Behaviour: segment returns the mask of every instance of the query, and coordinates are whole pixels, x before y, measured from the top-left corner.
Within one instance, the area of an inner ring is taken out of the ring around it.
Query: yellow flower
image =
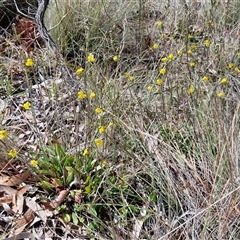
[[[178,50],[177,52],[179,56],[182,56],[182,51]]]
[[[108,162],[105,158],[104,161],[103,159],[101,163],[102,167],[106,167],[108,163]]]
[[[169,57],[167,57],[169,61],[175,60],[173,59],[175,58],[173,54],[172,53],[167,56]]]
[[[217,97],[222,98],[226,95],[222,92],[218,92],[220,93],[217,93]]]
[[[166,62],[167,61],[167,57],[165,57],[161,58],[162,63],[163,62]]]
[[[87,148],[85,148],[82,155],[85,156],[89,154],[89,149]]]
[[[206,47],[209,47],[211,43],[210,40],[206,39],[208,40],[204,40],[206,41],[204,42]]]
[[[210,20],[208,21],[206,21],[206,25],[211,26],[212,25],[212,21]]]
[[[13,158],[17,156],[17,151],[15,149],[11,149],[8,153],[9,156]]]
[[[189,39],[193,38],[192,37],[191,33],[190,35],[189,33],[187,37],[189,38],[187,39]]]
[[[222,83],[220,84],[227,84],[228,80],[227,82],[227,78],[222,78],[220,82]]]
[[[240,52],[238,52],[237,55],[238,58],[240,58]]]
[[[196,63],[195,62],[191,62],[189,63],[190,67],[195,67]]]
[[[159,46],[156,42],[155,44],[153,44],[152,48],[156,50],[157,48],[158,50]]]
[[[133,76],[129,76],[128,79],[129,81],[133,81],[134,79],[134,77]]]
[[[162,39],[163,37],[164,39],[168,37],[167,36],[164,32],[162,35]]]
[[[17,151],[15,149],[11,149],[8,153],[9,156],[13,158],[17,156]]]
[[[90,94],[89,95],[90,100],[91,99],[95,98],[96,95],[92,90]]]
[[[159,71],[159,72],[161,75],[165,75],[166,71],[166,68],[161,68]]]
[[[201,79],[205,82],[208,82],[209,81],[209,77],[205,76]]]
[[[99,127],[99,132],[101,133],[105,133],[106,131],[106,127],[102,125],[102,126]]]
[[[28,101],[23,104],[23,108],[26,110],[29,110],[31,107],[31,103]]]
[[[129,73],[128,72],[124,72],[124,76],[127,77],[129,77]]]
[[[1,140],[8,137],[8,132],[5,130],[0,130],[0,140]]]
[[[28,58],[25,63],[25,66],[28,67],[32,67],[34,64],[33,60],[30,58]]]
[[[88,62],[92,62],[91,63],[95,62],[95,58],[94,58],[93,54],[89,54],[87,58]]]
[[[162,27],[163,26],[163,22],[162,21],[158,21],[157,24],[158,27]]]
[[[240,73],[240,69],[237,67],[235,67],[234,70],[235,73]]]
[[[103,140],[98,138],[97,138],[94,140],[96,145],[98,146],[96,147],[101,147],[103,143]]]
[[[81,67],[77,69],[76,73],[77,75],[81,75],[84,71],[84,68]]]
[[[30,161],[32,162],[30,162],[33,167],[36,167],[38,165],[38,161],[34,159],[32,160]]]
[[[156,84],[161,85],[163,83],[163,79],[160,78],[156,80]]]
[[[79,91],[78,94],[78,99],[85,99],[87,96],[84,91]]]
[[[190,48],[187,52],[188,55],[191,55],[192,54],[192,50]]]
[[[228,66],[229,70],[230,69],[235,65],[233,63],[229,63]]]
[[[191,44],[191,49],[194,50],[196,50],[197,47],[194,43],[192,46]]]
[[[153,90],[153,86],[152,85],[148,85],[147,89],[148,91],[152,91]]]
[[[190,87],[187,91],[187,92],[190,96],[193,92],[194,94],[194,88],[192,87]]]
[[[110,127],[114,127],[116,125],[112,122],[113,121],[109,122],[108,126]]]
[[[113,61],[117,62],[118,60],[118,56],[114,55],[116,56],[113,56]]]
[[[102,108],[97,107],[95,110],[96,113],[98,114],[102,114],[103,112]]]

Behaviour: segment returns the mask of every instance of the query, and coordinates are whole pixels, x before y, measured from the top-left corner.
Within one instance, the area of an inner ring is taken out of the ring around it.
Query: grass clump
[[[9,102],[11,98],[24,120],[16,120],[22,124],[14,134],[20,135],[20,148],[13,148],[23,154],[36,178],[36,185],[38,189],[39,203],[51,210],[71,227],[71,236],[78,237],[82,236],[75,228],[81,228],[83,235],[95,239],[238,239],[240,235],[239,228],[239,105],[239,83],[240,65],[238,0],[221,3],[210,1],[195,4],[186,2],[182,4],[171,1],[164,2],[144,1],[131,1],[111,2],[65,1],[61,3],[56,2],[48,9],[56,12],[57,19],[45,18],[49,26],[57,25],[51,32],[66,59],[66,66],[75,80],[71,83],[59,73],[60,63],[49,55],[45,48],[36,49],[25,57],[19,55],[26,87],[9,91],[2,84],[1,93]],[[3,82],[11,84],[6,68],[2,68]],[[3,132],[12,122],[2,121],[1,128]],[[23,130],[28,131],[28,141],[21,138]]]

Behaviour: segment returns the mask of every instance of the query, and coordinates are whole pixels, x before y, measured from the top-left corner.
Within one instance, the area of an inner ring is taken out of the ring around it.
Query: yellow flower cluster
[[[33,60],[30,58],[28,58],[25,63],[25,66],[28,67],[32,67],[34,64]]]
[[[129,81],[133,81],[134,79],[134,77],[133,76],[129,76],[128,79]]]
[[[158,27],[162,27],[163,26],[163,22],[162,21],[158,21],[157,24]]]
[[[224,92],[219,92],[218,94],[217,92],[217,97],[222,98],[225,96]]]
[[[83,156],[87,156],[89,153],[89,149],[87,148],[85,148],[83,152]]]
[[[103,143],[103,140],[99,138],[96,138],[95,141],[95,145],[96,143],[97,147],[101,147]]]
[[[189,63],[190,67],[195,67],[196,63],[195,62],[191,62]]]
[[[166,71],[166,68],[161,68],[159,71],[159,72],[161,75],[165,75]]]
[[[206,47],[209,47],[211,43],[209,39],[206,39],[208,40],[204,40],[206,41],[204,42]]]
[[[76,74],[79,75],[83,74],[84,72],[84,68],[81,67],[77,69]]]
[[[93,63],[95,62],[95,59],[93,54],[89,54],[87,58],[88,62]]]
[[[29,110],[31,107],[31,103],[28,101],[23,104],[23,108],[26,110]]]
[[[78,99],[83,99],[87,98],[87,94],[83,91],[79,91],[78,94]],[[89,95],[90,100],[91,99],[95,98],[96,95],[92,90]]]
[[[17,151],[15,149],[11,149],[8,153],[9,156],[13,158],[17,156]]]
[[[32,166],[33,167],[37,167],[38,163],[38,160],[34,159],[32,160],[30,161],[32,162],[30,162]]]
[[[83,91],[79,91],[78,94],[78,99],[85,99],[87,96],[85,92]]]
[[[152,48],[156,50],[157,48],[158,50],[159,46],[156,42],[155,44],[153,44]]]
[[[161,85],[163,83],[163,79],[159,78],[156,80],[156,83],[157,85]]]
[[[192,87],[190,87],[187,91],[188,94],[190,95],[194,93],[194,88]]]
[[[203,76],[202,79],[204,82],[208,82],[209,81],[209,77],[207,76]]]
[[[222,78],[220,82],[222,84],[227,84],[228,81],[227,78]]]
[[[152,85],[148,85],[147,88],[148,91],[152,91],[153,90],[153,86]]]
[[[98,107],[95,109],[95,112],[99,115],[103,113],[103,109]]]
[[[105,133],[106,131],[106,126],[103,125],[99,127],[99,132],[101,133]]]
[[[0,130],[0,140],[4,139],[8,137],[8,132],[5,130]]]
[[[116,62],[118,61],[118,56],[114,55],[116,56],[113,56],[113,61]]]

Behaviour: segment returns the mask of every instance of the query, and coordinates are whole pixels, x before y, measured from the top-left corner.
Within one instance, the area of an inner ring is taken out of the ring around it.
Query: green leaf
[[[39,185],[44,189],[54,189],[54,185],[44,180],[40,182]]]
[[[62,174],[62,168],[61,164],[60,157],[52,157],[52,166],[54,170],[61,174]]]
[[[67,177],[66,180],[67,185],[68,185],[73,181],[74,177],[74,172],[72,171],[73,172],[69,172]]]
[[[78,212],[79,212],[83,211],[85,207],[84,206],[84,205],[75,204],[74,206],[74,210]]]
[[[66,150],[64,149],[63,148],[60,144],[56,144],[55,147],[55,151],[57,156],[61,158],[64,157]]]
[[[110,179],[109,179],[112,184],[114,184],[116,181],[116,177],[115,176],[111,176]]]
[[[66,157],[64,162],[64,166],[72,166],[75,159],[74,156],[71,155]]]
[[[91,186],[89,185],[85,187],[85,192],[88,194],[92,193],[91,192]]]
[[[67,213],[65,213],[67,212],[63,213],[63,218],[65,222],[69,223],[71,220],[71,216]]]
[[[97,229],[94,223],[90,223],[87,227],[87,230],[91,232],[92,231],[96,230]]]
[[[130,206],[129,204],[129,206],[132,211],[132,212],[136,213],[140,213],[140,211],[139,207],[131,204]]]
[[[95,207],[91,206],[89,208],[90,213],[96,217],[97,217],[97,213],[95,209]]]
[[[85,218],[84,217],[80,217],[79,221],[81,222],[79,223],[84,223],[85,222]]]
[[[74,224],[77,225],[78,225],[79,220],[78,219],[78,215],[77,217],[76,213],[73,212],[72,215],[72,219]]]
[[[86,178],[85,184],[89,184],[88,183],[90,184],[92,182],[91,177],[91,175],[88,175],[87,180]]]
[[[150,194],[150,196],[149,196],[151,201],[154,203],[158,202],[157,201],[157,195],[155,194]]]

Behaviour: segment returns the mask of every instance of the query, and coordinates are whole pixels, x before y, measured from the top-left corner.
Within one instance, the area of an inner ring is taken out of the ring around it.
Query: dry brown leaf
[[[32,187],[29,185],[24,185],[26,186],[19,187],[17,190],[17,192],[22,194],[23,195]]]
[[[16,192],[18,193],[14,194],[12,203],[12,210],[16,213],[22,214],[21,213],[23,212],[23,208],[24,198],[22,193],[20,192]]]
[[[16,236],[20,234],[25,228],[34,218],[35,217],[34,212],[30,209],[29,208],[22,218],[14,220],[12,226],[14,229],[14,231],[8,236],[11,237]]]
[[[0,198],[0,206],[6,207],[7,205],[8,207],[8,203],[12,203],[14,194],[18,193],[16,192],[18,191],[10,187],[6,186],[0,186],[0,196],[3,196],[1,197]]]
[[[28,170],[24,172],[23,173],[12,176],[0,176],[0,185],[7,186],[19,186],[19,184],[20,184],[26,180],[31,174],[32,173]]]
[[[28,197],[26,199],[26,205],[31,209],[33,209],[31,210],[37,214],[35,215],[38,215],[45,224],[47,220],[47,217],[52,217],[53,215],[54,214],[50,211],[42,208],[36,201],[36,197],[32,198]]]
[[[56,199],[51,202],[50,205],[53,209],[57,208],[65,199],[69,192],[69,190],[62,190],[56,198]]]
[[[19,240],[29,238],[29,240],[32,235],[30,232],[23,232],[19,234],[12,237],[6,238],[4,239],[7,240]]]
[[[1,197],[0,200],[0,206],[1,206],[5,203],[11,203],[12,202],[12,198],[14,197],[10,196],[4,196],[6,197]]]
[[[13,195],[17,192],[17,190],[8,186],[0,186],[0,193],[4,193],[4,194],[12,196]]]

